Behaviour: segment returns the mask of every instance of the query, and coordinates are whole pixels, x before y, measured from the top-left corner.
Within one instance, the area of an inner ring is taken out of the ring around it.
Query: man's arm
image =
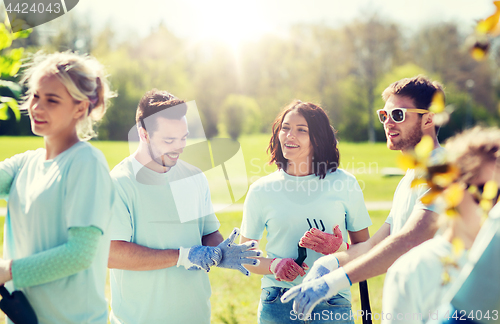
[[[350,246],[349,250],[333,254],[339,260],[339,266],[343,266],[349,262],[368,252],[369,251],[387,237],[389,236],[390,232],[390,226],[388,223],[384,223],[376,233],[371,237],[364,241],[360,240],[353,241],[352,233],[350,234],[353,245]]]
[[[137,271],[144,271],[161,269],[176,266],[179,258],[179,249],[154,249],[130,242],[116,240],[112,240],[111,243],[108,264],[108,268],[113,269],[119,269]],[[216,246],[223,241],[223,237],[218,230],[202,237],[202,244],[206,246]]]
[[[218,230],[214,232],[203,236],[202,239],[202,245],[207,246],[218,246],[224,239],[221,233]]]
[[[384,273],[399,257],[414,247],[433,237],[438,227],[436,222],[438,214],[428,210],[415,210],[413,212],[401,231],[384,239],[373,247],[370,251],[345,265],[344,269],[352,283],[359,282]],[[388,224],[384,224],[379,231],[375,234],[373,238],[377,236],[381,230],[386,233]],[[381,233],[379,239],[385,234]]]
[[[165,250],[149,248],[141,245],[129,242],[116,240],[112,240],[111,243],[108,264],[108,268],[113,269],[118,269],[138,271],[156,270],[176,266],[179,256],[179,249],[169,249]]]

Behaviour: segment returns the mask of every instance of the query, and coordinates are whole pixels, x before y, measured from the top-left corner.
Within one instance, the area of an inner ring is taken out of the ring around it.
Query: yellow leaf
[[[476,26],[476,32],[480,34],[488,34],[493,32],[497,26],[499,21],[500,15],[500,14],[498,10],[498,6],[497,5],[497,10],[494,14],[483,20],[479,21],[477,25]]]
[[[421,140],[415,147],[415,153],[417,157],[420,161],[426,160],[430,155],[432,151],[434,148],[434,142],[432,139],[429,135],[424,135]]]
[[[485,59],[486,55],[486,51],[483,49],[481,48],[475,47],[471,49],[470,53],[473,59],[477,61],[481,61]]]
[[[443,188],[447,187],[451,184],[458,178],[459,174],[459,170],[456,166],[452,165],[451,165],[447,167],[447,172],[445,172],[435,173],[432,177],[432,182],[437,185]]]
[[[438,196],[440,193],[440,191],[431,189],[431,190],[422,197],[421,200],[422,203],[428,205],[432,203]]]
[[[445,201],[449,207],[456,207],[462,200],[464,195],[463,193],[463,189],[461,185],[457,183],[453,183],[443,192]]]
[[[451,279],[449,273],[445,271],[445,272],[442,273],[442,284],[443,286],[449,284],[449,283]]]
[[[427,180],[423,178],[418,178],[414,179],[411,183],[411,188],[413,188],[420,185],[425,184],[427,184]]]
[[[452,208],[450,208],[445,211],[446,216],[450,218],[457,218],[455,217],[459,216],[459,214],[456,209]]]
[[[477,186],[473,185],[470,185],[468,189],[469,193],[472,195],[476,195],[478,191],[478,190]]]
[[[397,163],[399,168],[400,168],[405,171],[408,169],[413,169],[416,167],[417,163],[417,162],[413,156],[409,154],[403,154],[399,156],[398,155]]]
[[[498,192],[498,184],[493,180],[491,180],[485,183],[483,192],[482,197],[484,199],[492,200],[497,197],[496,196]]]
[[[444,95],[442,91],[436,91],[432,99],[431,105],[429,108],[430,111],[436,113],[436,114],[444,112],[445,108],[445,104]]]
[[[465,248],[464,242],[460,238],[456,237],[452,240],[452,250],[454,255],[460,256],[463,252]]]
[[[493,204],[491,200],[483,199],[480,202],[480,207],[485,211],[490,211],[492,209],[493,205]]]

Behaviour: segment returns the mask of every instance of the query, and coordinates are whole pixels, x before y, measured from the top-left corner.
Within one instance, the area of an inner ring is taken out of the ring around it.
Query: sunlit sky
[[[224,40],[230,40],[236,38],[247,39],[256,38],[265,33],[278,33],[285,30],[291,25],[299,23],[324,23],[334,27],[347,23],[353,19],[361,17],[364,12],[376,12],[389,20],[403,25],[410,31],[425,23],[444,21],[460,21],[465,27],[472,26],[475,19],[483,18],[494,12],[493,1],[482,0],[310,0],[143,0],[81,0],[74,10],[80,14],[90,14],[94,26],[97,30],[109,22],[124,33],[133,32],[143,35],[147,34],[153,26],[157,26],[162,21],[176,36],[184,38],[218,38]]]

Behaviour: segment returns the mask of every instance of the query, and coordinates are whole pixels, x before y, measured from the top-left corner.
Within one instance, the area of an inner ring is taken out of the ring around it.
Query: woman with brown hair
[[[251,272],[264,275],[262,281],[262,291],[258,314],[258,323],[297,323],[306,319],[310,323],[323,323],[336,320],[340,323],[352,323],[350,299],[350,290],[345,290],[324,303],[318,305],[309,320],[293,312],[291,304],[283,304],[280,300],[281,295],[289,289],[302,282],[302,278],[308,269],[306,263],[311,264],[325,254],[330,254],[348,247],[346,240],[348,232],[352,243],[364,242],[369,236],[367,227],[372,224],[364,203],[362,191],[355,177],[339,168],[339,154],[335,132],[325,111],[320,107],[312,103],[293,101],[280,114],[275,120],[268,150],[271,155],[270,163],[277,164],[278,170],[271,174],[260,179],[251,185],[245,201],[242,224],[242,242],[261,239],[263,232],[267,230],[267,258],[260,258],[260,266],[246,266]],[[299,259],[299,251],[306,251],[305,264]]]

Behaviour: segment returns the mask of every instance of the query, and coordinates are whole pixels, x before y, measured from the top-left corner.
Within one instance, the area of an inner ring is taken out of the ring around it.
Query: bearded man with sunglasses
[[[412,190],[411,184],[415,176],[415,170],[409,169],[398,185],[394,196],[392,209],[384,225],[367,241],[353,245],[349,250],[320,258],[315,263],[301,285],[295,286],[282,296],[282,303],[294,299],[294,310],[307,316],[316,304],[333,296],[341,289],[347,288],[353,284],[385,273],[398,258],[414,247],[433,237],[437,230],[437,214],[432,206],[426,206],[419,200],[429,189],[423,186]],[[424,135],[428,135],[433,139],[434,149],[431,158],[443,151],[437,139],[438,128],[433,121],[434,114],[428,110],[435,94],[443,91],[441,85],[422,76],[399,80],[391,85],[381,94],[385,102],[385,108],[377,111],[378,119],[383,123],[387,139],[387,147],[391,150],[410,151],[419,143]]]

